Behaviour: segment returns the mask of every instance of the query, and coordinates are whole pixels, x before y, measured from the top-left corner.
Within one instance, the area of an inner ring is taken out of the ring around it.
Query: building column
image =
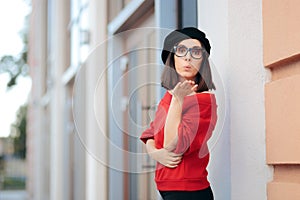
[[[32,12],[30,18],[29,46],[28,59],[30,70],[30,75],[32,78],[32,84],[31,95],[28,112],[27,149],[27,163],[28,168],[27,189],[30,199],[36,200],[49,198],[48,190],[46,182],[48,181],[45,175],[46,166],[45,161],[49,159],[46,154],[46,151],[44,143],[46,134],[44,127],[45,121],[46,120],[44,110],[43,96],[45,95],[46,87],[46,76],[45,78],[47,63],[47,0],[32,0]]]
[[[50,200],[64,200],[64,173],[63,175],[64,167],[63,157],[64,151],[64,136],[65,132],[64,127],[64,101],[65,89],[62,80],[63,71],[69,66],[69,36],[68,25],[70,17],[70,8],[69,1],[54,0],[49,3],[49,8],[50,12],[48,16],[50,17],[49,24],[49,37],[51,42],[49,45],[50,52],[48,60],[49,60],[50,83],[51,83],[49,90],[50,90],[50,157]]]
[[[106,89],[107,85],[106,80],[106,44],[105,42],[107,38],[106,30],[107,24],[107,1],[102,1],[92,0],[89,2],[90,34],[90,49],[93,49],[86,61],[86,106],[86,143],[87,147],[86,158],[86,200],[104,199],[108,199],[107,192],[108,190],[107,185],[107,137],[106,139],[107,131],[107,104],[106,100],[107,98]]]

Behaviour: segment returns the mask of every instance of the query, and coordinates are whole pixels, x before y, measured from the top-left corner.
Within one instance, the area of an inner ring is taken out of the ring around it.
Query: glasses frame
[[[189,52],[192,58],[197,59],[197,60],[202,58],[203,56],[203,50],[205,49],[196,47],[189,48],[183,45],[177,45],[173,47],[174,53],[177,57],[182,57],[186,56],[188,52]],[[201,57],[199,58],[195,58],[192,54],[191,52],[193,49],[197,49],[201,50]],[[177,55],[176,52],[178,47],[183,47],[187,50],[185,54],[183,55]]]

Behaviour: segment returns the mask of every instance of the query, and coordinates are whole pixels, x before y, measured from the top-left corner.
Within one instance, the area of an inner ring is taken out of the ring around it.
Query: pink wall
[[[268,200],[287,199],[292,200],[300,199],[300,116],[300,58],[300,14],[299,9],[300,5],[300,1],[294,0],[263,0],[263,35],[264,63],[265,67],[270,68],[272,75],[272,81],[266,84],[265,89],[266,121],[266,145],[267,163],[274,166],[274,173],[273,180],[269,183],[267,188]]]

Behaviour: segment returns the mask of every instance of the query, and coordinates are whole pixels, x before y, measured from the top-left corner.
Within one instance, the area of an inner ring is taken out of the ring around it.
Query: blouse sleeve
[[[204,104],[200,106],[198,103],[194,103],[183,110],[181,122],[178,127],[178,140],[177,145],[174,151],[176,153],[183,153],[187,154],[195,151],[196,150],[200,150],[203,144],[205,144],[210,137],[215,125],[215,120],[211,119],[216,115],[214,107],[217,105],[208,104]]]
[[[155,134],[156,134],[161,131],[164,127],[165,120],[166,116],[166,111],[162,105],[162,103],[161,101],[156,112],[154,120],[150,123],[150,127],[143,132],[140,138],[144,143],[146,143],[148,139],[154,139]]]

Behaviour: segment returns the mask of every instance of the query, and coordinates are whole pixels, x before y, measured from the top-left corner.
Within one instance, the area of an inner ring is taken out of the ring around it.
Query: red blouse
[[[182,118],[178,128],[178,141],[174,153],[183,153],[182,161],[180,163],[176,168],[169,168],[157,163],[156,168],[155,180],[157,185],[158,190],[162,191],[181,190],[188,191],[201,190],[206,188],[210,185],[207,179],[207,172],[206,168],[209,161],[209,153],[207,145],[207,141],[211,136],[217,120],[216,107],[217,109],[215,95],[210,93],[197,93],[197,94],[185,97],[182,108]],[[151,123],[149,128],[143,132],[140,138],[145,144],[148,139],[154,139],[156,148],[158,149],[163,148],[164,136],[164,125],[172,97],[170,93],[166,92],[158,107],[155,118]]]

